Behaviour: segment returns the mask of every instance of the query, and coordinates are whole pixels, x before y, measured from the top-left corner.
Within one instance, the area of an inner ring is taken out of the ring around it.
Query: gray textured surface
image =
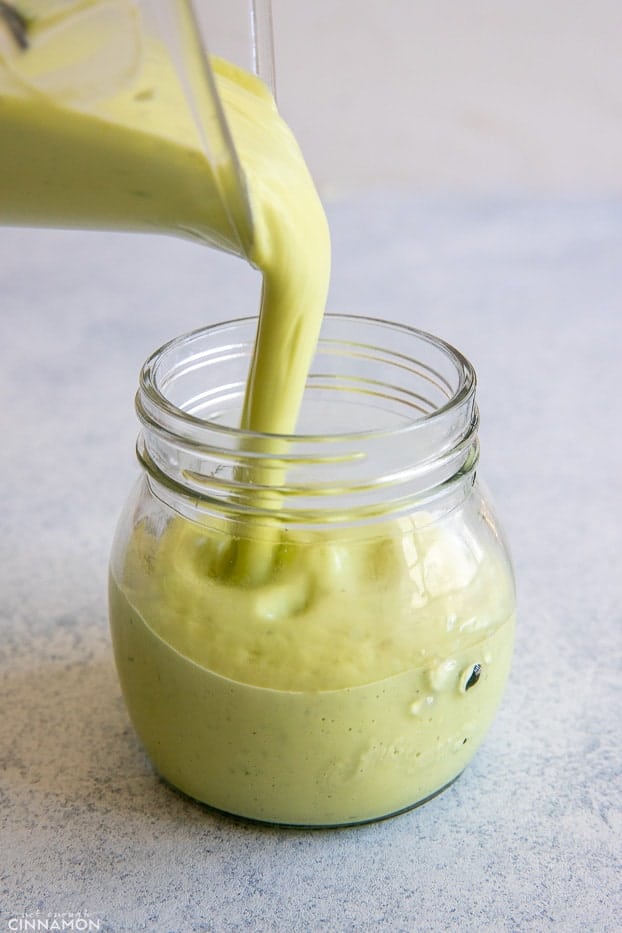
[[[479,373],[483,476],[491,487],[512,546],[521,598],[515,663],[504,703],[486,743],[459,782],[424,808],[384,823],[340,831],[306,832],[257,827],[216,815],[171,792],[155,778],[128,724],[112,664],[106,621],[105,588],[107,555],[116,517],[135,473],[132,399],[139,365],[151,350],[175,333],[255,309],[257,277],[235,261],[171,239],[0,229],[2,440],[0,504],[1,681],[0,696],[0,931],[8,930],[10,918],[81,912],[109,931],[422,931],[612,931],[620,929],[620,747],[622,451],[619,398],[622,339],[622,204],[601,202],[429,201],[376,197],[333,206],[334,276],[330,308],[410,321],[455,343],[470,357]]]

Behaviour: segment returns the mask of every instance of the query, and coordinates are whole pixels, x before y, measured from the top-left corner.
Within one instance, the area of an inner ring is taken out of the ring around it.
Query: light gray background
[[[278,94],[281,108],[297,134],[314,175],[325,194],[356,190],[370,186],[416,187],[421,190],[597,192],[622,191],[622,4],[614,0],[389,0],[373,3],[362,0],[273,0]],[[212,50],[249,65],[246,0],[230,0],[225,4],[199,4]]]

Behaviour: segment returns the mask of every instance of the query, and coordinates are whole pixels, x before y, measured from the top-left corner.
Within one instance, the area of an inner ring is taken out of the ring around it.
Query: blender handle
[[[269,88],[276,101],[275,58],[274,49],[274,37],[271,0],[250,0],[250,10],[253,68],[256,75],[261,78]]]

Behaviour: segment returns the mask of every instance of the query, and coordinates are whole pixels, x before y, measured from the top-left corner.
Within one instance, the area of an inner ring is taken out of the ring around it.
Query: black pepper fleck
[[[469,690],[472,687],[479,681],[482,667],[480,663],[476,663],[473,667],[472,672],[465,685],[465,691]]]
[[[21,50],[25,51],[29,46],[27,34],[28,23],[25,17],[21,13],[5,0],[0,0],[0,18],[3,19],[13,38]]]
[[[134,99],[138,101],[148,101],[153,99],[155,95],[155,89],[149,88],[138,92],[134,94]]]

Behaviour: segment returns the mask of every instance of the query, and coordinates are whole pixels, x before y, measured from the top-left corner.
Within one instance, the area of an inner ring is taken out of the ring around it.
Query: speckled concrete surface
[[[135,473],[133,395],[138,367],[151,350],[174,334],[255,308],[257,276],[234,260],[163,238],[0,229],[2,440],[0,504],[1,681],[0,696],[0,930],[25,929],[32,918],[84,921],[105,931],[404,931],[617,931],[620,927],[621,754],[620,749],[622,450],[619,397],[622,336],[622,204],[601,202],[431,201],[381,195],[335,205],[330,212],[336,258],[330,308],[410,321],[455,343],[473,360],[480,378],[482,473],[491,488],[511,542],[520,590],[520,617],[514,669],[503,706],[482,750],[457,784],[423,808],[387,822],[341,831],[291,831],[245,824],[208,811],[169,790],[155,777],[128,724],[111,659],[105,600],[106,558],[117,514]]]

